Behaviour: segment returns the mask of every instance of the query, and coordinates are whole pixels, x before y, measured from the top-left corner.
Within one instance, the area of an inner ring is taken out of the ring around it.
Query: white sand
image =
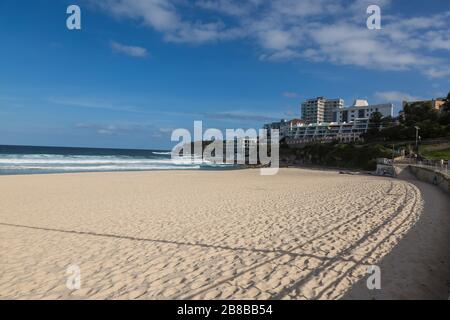
[[[258,170],[224,171],[185,171],[13,176],[0,176],[0,298],[120,299],[125,298],[156,299],[170,298],[281,299],[391,298],[437,298],[446,299],[450,269],[450,217],[448,196],[433,186],[402,180],[364,176],[340,175],[334,172],[293,169],[283,169],[277,176],[260,176]],[[365,285],[367,266],[377,264],[382,268],[382,290],[370,292]],[[81,289],[72,291],[66,287],[66,267],[77,264],[81,271]]]

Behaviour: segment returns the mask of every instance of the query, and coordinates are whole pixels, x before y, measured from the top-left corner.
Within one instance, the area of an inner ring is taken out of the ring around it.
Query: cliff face
[[[279,158],[281,167],[292,165],[314,165],[328,167],[353,169],[376,170],[376,158],[390,158],[392,154],[392,150],[379,144],[363,144],[349,143],[345,144],[335,143],[317,143],[306,145],[298,148],[290,147],[281,141]],[[248,160],[248,150],[247,148],[245,154],[246,160],[245,162],[248,167],[260,166],[259,157],[256,164],[250,164]],[[202,141],[202,152],[211,142],[209,141]],[[226,154],[227,146],[224,142],[223,147],[224,157]],[[194,151],[194,142],[191,147]],[[236,157],[234,162],[237,164]],[[236,148],[234,154],[236,155]]]
[[[376,170],[376,158],[389,158],[392,151],[380,145],[366,145],[350,144],[328,143],[317,143],[304,146],[300,148],[291,148],[285,145],[280,150],[280,165],[314,165],[354,169]]]
[[[224,141],[222,145],[223,159],[222,157],[223,162],[229,163],[226,158],[228,150],[232,156],[234,154],[234,164],[241,164],[241,162],[238,162],[238,157],[245,157],[245,164],[250,167],[257,166],[259,167],[261,165],[260,160],[260,153],[259,145],[253,145],[255,152],[256,150],[256,155],[252,155],[256,158],[250,157],[250,148],[246,145],[242,152],[238,152],[238,146],[235,144],[229,144]],[[201,151],[201,155],[199,151],[197,156],[201,156],[205,157],[205,152],[206,150],[206,155],[214,157],[216,156],[216,150],[214,149],[207,150],[205,149],[213,143],[213,141],[199,141],[197,142],[192,142],[190,148],[191,146],[191,153],[194,154],[195,152],[195,146],[197,143],[197,149]],[[268,144],[267,150],[261,151],[267,154],[266,156],[270,157],[271,153],[271,148]],[[180,156],[182,156],[184,152],[180,152]],[[248,159],[252,158],[252,162]],[[254,163],[254,159],[256,159],[256,163]],[[213,146],[210,147],[213,148]]]

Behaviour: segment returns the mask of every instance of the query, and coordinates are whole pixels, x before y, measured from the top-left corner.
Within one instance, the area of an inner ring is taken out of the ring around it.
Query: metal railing
[[[429,169],[434,171],[439,172],[447,176],[450,176],[449,164],[448,160],[447,162],[442,162],[439,160],[431,160],[423,159],[421,160],[413,158],[405,158],[401,160],[395,160],[394,163],[399,164],[407,164]]]

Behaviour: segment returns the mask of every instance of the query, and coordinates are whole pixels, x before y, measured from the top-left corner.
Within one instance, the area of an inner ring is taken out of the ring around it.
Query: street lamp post
[[[420,129],[418,126],[415,126],[416,132],[416,150],[418,154],[418,141],[419,135],[418,133]]]

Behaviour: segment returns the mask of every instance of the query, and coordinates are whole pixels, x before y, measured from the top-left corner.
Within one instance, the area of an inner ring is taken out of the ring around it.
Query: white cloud
[[[432,78],[440,78],[445,77],[450,75],[450,67],[448,66],[444,66],[444,65],[440,67],[438,67],[440,66],[427,68],[424,72],[425,74]]]
[[[118,105],[105,100],[97,99],[89,99],[73,97],[51,97],[46,99],[47,102],[58,105],[62,105],[71,107],[75,107],[93,109],[103,109],[107,110],[125,112],[140,113],[144,111],[137,107],[128,105]]]
[[[291,99],[295,98],[299,98],[297,97],[299,96],[297,92],[286,91],[282,93],[282,96],[286,98],[291,98]]]
[[[150,123],[119,122],[115,123],[103,123],[81,122],[74,125],[77,129],[83,130],[87,130],[91,132],[94,132],[99,135],[117,136],[121,136],[134,134],[138,133],[147,135],[153,137],[160,137],[169,135],[172,131],[172,128],[165,127],[159,128],[154,124]]]
[[[422,99],[420,97],[414,96],[410,94],[398,91],[384,91],[380,92],[376,92],[374,95],[375,99],[387,102],[396,103],[406,100],[409,101],[418,100]]]
[[[280,118],[279,114],[264,114],[252,112],[244,111],[232,111],[228,112],[206,113],[205,112],[204,116],[209,119],[231,121],[235,122],[236,121],[247,123],[248,122],[265,122],[274,121]]]
[[[296,0],[281,0],[277,1],[273,1],[272,8],[275,11],[280,14],[285,15],[288,17],[302,17],[319,15],[332,13],[337,13],[342,10],[342,6],[337,1],[333,0],[304,0],[300,1]]]
[[[233,16],[240,16],[246,14],[247,10],[244,3],[237,3],[231,0],[219,0],[215,1],[211,0],[199,0],[194,4],[200,8],[204,9],[218,12]]]
[[[291,33],[281,30],[267,30],[259,33],[259,38],[260,36],[260,41],[264,48],[279,51],[285,50],[287,47],[292,46],[295,38],[293,40]]]
[[[147,57],[148,55],[147,49],[146,49],[142,47],[125,45],[114,41],[112,41],[111,44],[111,48],[115,51],[134,57],[143,58]]]
[[[179,24],[180,20],[176,12],[176,8],[170,1],[162,0],[129,0],[125,1],[121,0],[109,0],[99,1],[93,0],[92,3],[111,13],[115,16],[121,18],[123,17],[142,20],[143,23],[152,27],[159,31],[166,31],[174,29]]]
[[[374,34],[372,30],[365,29],[346,23],[341,23],[329,26],[328,25],[319,27],[310,34],[313,40],[319,47],[318,54],[327,60],[338,64],[355,65],[373,69],[378,68],[389,70],[401,70],[429,64],[424,57],[417,53],[410,51],[401,49],[401,47],[393,45],[390,41],[386,41],[381,35]]]
[[[239,39],[246,39],[257,44],[259,59],[273,61],[301,59],[311,61],[323,61],[335,64],[354,65],[365,68],[381,70],[417,70],[430,77],[442,77],[449,74],[450,62],[444,55],[450,50],[450,11],[444,11],[434,15],[422,15],[406,17],[400,14],[389,14],[391,0],[357,0],[352,2],[329,0],[251,0],[247,1],[235,0],[199,0],[192,2],[181,0],[105,0],[99,3],[92,0],[98,6],[116,17],[132,19],[152,28],[162,34],[164,40],[171,42],[200,44],[208,42],[227,41]],[[382,10],[382,30],[370,30],[366,29],[367,7],[371,4],[378,4]],[[119,50],[143,54],[126,49],[131,47],[125,46]]]

